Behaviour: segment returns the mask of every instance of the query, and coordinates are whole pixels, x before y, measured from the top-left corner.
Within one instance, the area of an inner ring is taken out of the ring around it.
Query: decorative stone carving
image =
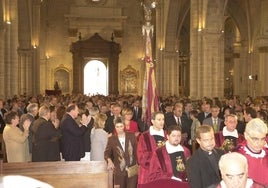
[[[135,95],[138,94],[138,81],[139,75],[138,71],[131,67],[131,65],[129,65],[122,71],[120,71],[121,79],[121,90],[124,95],[129,94]]]

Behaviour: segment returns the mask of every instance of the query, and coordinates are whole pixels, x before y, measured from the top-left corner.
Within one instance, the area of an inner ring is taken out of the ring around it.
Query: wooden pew
[[[70,162],[60,161],[58,162],[39,162],[17,163],[1,163],[1,167],[2,175],[21,175],[31,177],[44,182],[48,183],[56,188],[113,188],[113,177],[112,172],[107,172],[107,165],[105,161],[74,161]]]

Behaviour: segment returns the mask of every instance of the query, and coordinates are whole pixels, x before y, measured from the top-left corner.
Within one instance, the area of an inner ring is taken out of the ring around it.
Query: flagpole
[[[144,60],[145,66],[144,80],[143,89],[142,103],[143,115],[143,119],[145,123],[149,126],[151,123],[151,117],[153,112],[158,111],[159,107],[159,103],[157,93],[155,77],[155,66],[152,55],[152,42],[151,40],[153,36],[154,32],[154,27],[151,23],[152,15],[152,8],[151,3],[145,0],[146,2],[143,3],[144,14],[145,22],[143,26],[142,27],[142,33],[144,37],[145,43],[145,56]]]

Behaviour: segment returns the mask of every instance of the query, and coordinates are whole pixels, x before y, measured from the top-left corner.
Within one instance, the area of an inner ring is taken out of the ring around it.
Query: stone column
[[[242,74],[243,76],[241,69],[241,43],[237,42],[232,46],[234,46],[233,51],[233,62],[234,66],[233,75],[233,91],[234,95],[238,95],[239,94],[241,90],[241,86],[243,81],[244,80]]]
[[[5,86],[5,62],[4,57],[5,47],[4,49],[5,45],[4,40],[0,40],[0,84],[1,86]],[[5,31],[4,27],[2,28],[0,28],[0,38],[3,39],[5,38]],[[0,92],[0,98],[4,98],[5,97],[5,93],[3,89],[1,89]]]
[[[200,72],[199,68],[199,64],[201,64],[200,59],[200,55],[199,55],[202,46],[201,37],[198,33],[199,17],[199,6],[198,1],[191,1],[191,8],[190,15],[191,13],[190,20],[190,49],[192,56],[191,54],[190,61],[190,95],[189,97],[194,99],[195,98],[200,98],[199,90],[200,91],[202,87],[202,85],[198,83],[198,80],[200,80],[199,72]]]
[[[164,52],[164,45],[165,37],[164,33],[165,28],[164,28],[166,24],[165,25],[164,12],[166,3],[165,0],[161,0],[156,8],[156,25],[155,23],[156,47],[155,52],[156,58],[156,62],[155,67],[157,88],[159,95],[159,96],[163,96],[164,92],[165,84],[164,86],[164,81],[163,77],[165,73],[164,73],[163,69],[165,66]]]
[[[34,72],[33,73],[33,79],[35,80],[33,83],[33,94],[35,95],[40,93],[41,92],[40,89],[40,46],[33,51],[32,62],[31,61],[33,68]],[[33,19],[32,30],[33,34],[32,35],[32,39],[35,40],[37,45],[40,43],[40,5],[41,1],[34,1],[33,6],[33,12],[32,21]]]
[[[220,33],[205,33],[203,36],[203,42],[204,47],[203,52],[203,70],[204,71],[200,72],[203,78],[202,81],[203,88],[200,93],[203,96],[213,97],[215,96],[219,97],[223,97],[224,91],[224,65],[223,58],[224,54],[223,47],[223,39]]]
[[[254,66],[257,77],[257,79],[255,84],[256,92],[256,96],[267,96],[268,94],[268,89],[267,84],[268,76],[267,72],[268,68],[268,11],[267,13],[268,2],[267,0],[263,0],[262,2],[261,0],[261,11],[260,30],[259,34],[257,37],[256,51],[258,58],[257,60],[259,64],[259,66],[258,71],[255,67],[257,66]]]
[[[11,18],[12,20],[10,31],[10,51],[11,49],[10,58],[11,65],[10,74],[10,85],[11,83],[10,91],[10,95],[13,96],[14,94],[18,94],[18,58],[17,49],[19,45],[18,42],[18,14],[17,9],[18,11],[17,2],[18,1],[10,1]]]
[[[32,76],[32,72],[34,72],[32,65],[32,54],[33,54],[32,50],[27,50],[19,49],[18,52],[19,56],[18,69],[19,67],[18,76],[18,90],[19,90],[18,94],[24,94],[24,93],[28,94],[32,94],[32,84],[34,81],[33,77]]]
[[[11,58],[10,60],[11,53],[11,49],[10,45],[11,41],[10,36],[11,30],[10,32],[11,25],[7,25],[7,29],[6,31],[4,41],[5,39],[5,45],[4,49],[5,49],[4,59],[5,69],[4,67],[5,73],[5,85],[4,83],[5,89],[5,97],[11,97],[11,84],[10,80],[11,74]]]
[[[194,99],[199,99],[204,96],[209,97],[223,97],[224,91],[224,48],[224,44],[220,26],[222,21],[221,17],[223,17],[223,6],[219,6],[224,1],[203,1],[191,1],[191,5],[190,36],[190,49],[191,53],[190,62],[190,97]]]

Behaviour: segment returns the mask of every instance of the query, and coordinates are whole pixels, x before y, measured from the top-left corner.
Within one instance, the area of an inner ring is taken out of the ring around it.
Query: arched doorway
[[[112,40],[113,41],[108,41],[103,39],[97,33],[90,38],[86,40],[80,40],[74,43],[72,43],[70,51],[72,52],[73,56],[73,93],[84,93],[84,68],[90,60],[103,59],[105,60],[104,63],[107,68],[108,72],[108,77],[107,79],[109,83],[108,86],[108,94],[118,94],[118,65],[119,55],[121,51],[120,49],[120,45]]]
[[[96,60],[91,60],[85,65],[84,70],[84,94],[89,95],[94,95],[98,94],[105,95],[105,97],[108,93],[107,74],[107,69],[103,62]]]

